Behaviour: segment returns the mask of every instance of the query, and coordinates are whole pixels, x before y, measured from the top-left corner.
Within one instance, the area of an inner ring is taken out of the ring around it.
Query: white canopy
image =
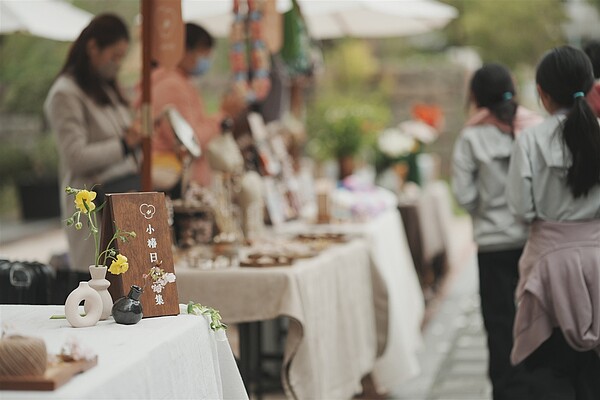
[[[80,33],[89,23],[94,15],[61,0],[0,0],[0,34],[23,32],[42,37],[60,41],[71,41],[76,39]]]
[[[348,36],[366,38],[403,36],[424,33],[444,26],[458,14],[456,8],[434,0],[300,0],[301,11],[307,23],[310,36],[317,39],[330,39]]]
[[[184,21],[197,23],[204,27],[208,32],[217,37],[224,37],[228,36],[233,20],[233,2],[230,0],[182,0],[182,14]],[[277,0],[276,4],[278,12],[283,13],[291,9],[292,4],[291,0]]]
[[[348,36],[369,38],[376,37],[392,37],[418,34],[441,28],[458,15],[456,8],[434,0],[297,0],[308,26],[310,36],[316,39],[328,39]],[[232,20],[232,0],[182,0],[182,14],[185,21],[201,24],[212,34],[219,37],[226,37],[229,33]],[[280,13],[291,9],[291,0],[277,0],[277,8]]]

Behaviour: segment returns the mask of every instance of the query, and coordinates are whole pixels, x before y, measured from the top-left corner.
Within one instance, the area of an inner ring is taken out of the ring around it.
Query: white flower
[[[407,135],[398,129],[391,128],[383,131],[378,138],[378,146],[380,151],[387,156],[393,158],[410,154],[415,148],[417,143],[416,143],[415,139]]]
[[[432,143],[438,137],[438,133],[436,129],[425,123],[421,121],[412,120],[410,121],[406,121],[399,124],[398,127],[401,131],[425,144]]]
[[[167,283],[171,283],[175,282],[176,278],[176,275],[174,273],[170,273],[170,272],[165,274],[164,279],[165,279]]]
[[[76,361],[83,360],[90,360],[95,359],[96,355],[93,350],[89,347],[85,345],[80,343],[77,338],[73,337],[69,337],[66,342],[62,345],[60,356],[70,358]]]

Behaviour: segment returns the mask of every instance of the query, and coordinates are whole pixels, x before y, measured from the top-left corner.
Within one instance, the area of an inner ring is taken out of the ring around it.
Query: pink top
[[[220,134],[220,122],[223,116],[219,114],[212,116],[206,114],[204,104],[199,91],[188,77],[179,69],[157,68],[152,74],[152,110],[155,120],[170,105],[174,106],[194,130],[204,155],[209,141]],[[174,135],[166,119],[161,118],[155,127],[152,143],[153,153],[157,154],[176,153],[176,144]],[[193,165],[192,180],[203,186],[208,186],[211,182],[211,171],[205,156],[195,159]]]
[[[470,116],[465,125],[467,126],[490,125],[495,125],[501,132],[510,133],[511,128],[505,123],[499,120],[490,112],[488,108],[483,107],[476,110],[474,114]],[[540,115],[522,106],[518,106],[516,116],[515,114],[514,126],[515,134],[517,134],[524,129],[539,124],[543,119]]]
[[[600,82],[596,82],[586,97],[587,100],[592,109],[598,118],[600,118]]]

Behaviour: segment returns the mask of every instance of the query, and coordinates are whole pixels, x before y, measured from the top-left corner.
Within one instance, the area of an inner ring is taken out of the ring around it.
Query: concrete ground
[[[478,275],[475,254],[473,253],[465,265],[452,272],[445,284],[444,291],[436,301],[432,315],[424,330],[424,345],[419,355],[422,371],[419,376],[409,381],[400,383],[390,394],[390,399],[407,400],[491,400],[491,387],[487,377],[487,350],[486,337],[481,316],[478,291]]]

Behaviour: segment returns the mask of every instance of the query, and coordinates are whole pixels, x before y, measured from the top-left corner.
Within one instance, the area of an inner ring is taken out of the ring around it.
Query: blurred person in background
[[[596,116],[600,118],[600,40],[591,40],[584,46],[583,50],[589,58],[592,64],[594,79],[595,77],[595,83],[589,92],[586,97],[589,104]]]
[[[152,90],[152,111],[156,121],[152,140],[153,158],[153,168],[170,168],[180,172],[182,167],[179,157],[179,145],[164,113],[170,107],[174,107],[193,129],[197,140],[203,152],[210,141],[221,133],[221,122],[229,116],[235,116],[246,106],[242,97],[237,95],[232,91],[228,91],[222,99],[220,110],[214,115],[208,114],[202,97],[193,80],[207,73],[211,65],[211,57],[215,39],[202,27],[192,23],[185,23],[185,52],[183,57],[176,67],[172,69],[159,66],[153,70],[151,78]],[[206,157],[200,157],[192,162],[191,181],[203,186],[209,186],[211,182],[211,172]],[[176,187],[171,189],[172,195],[176,197],[180,190]],[[154,181],[154,186],[159,190],[166,190],[166,187],[157,187],[158,182]]]
[[[531,231],[519,265],[520,279],[516,294],[518,302],[514,330],[514,345],[511,356],[512,363],[524,365],[531,375],[531,393],[527,398],[533,400],[573,400],[600,399],[600,125],[585,98],[594,84],[591,62],[582,51],[569,46],[552,49],[544,56],[537,68],[536,79],[539,98],[550,115],[540,124],[526,131],[517,138],[512,154],[506,193],[510,209],[520,220],[531,223]]]
[[[542,117],[518,105],[512,76],[507,68],[499,64],[486,64],[475,72],[470,82],[469,103],[472,112],[455,144],[453,154],[452,189],[459,204],[471,215],[475,240],[478,246],[479,281],[482,316],[487,334],[489,357],[488,372],[493,388],[493,400],[527,399],[528,388],[524,369],[511,366],[510,356],[515,308],[514,295],[519,276],[518,271],[518,262],[527,238],[528,229],[526,224],[518,222],[510,213],[504,193],[511,151],[515,137],[522,129],[540,122]]]
[[[129,106],[118,84],[117,77],[121,64],[128,50],[130,39],[127,27],[121,18],[112,14],[103,14],[95,17],[72,44],[65,63],[50,90],[44,105],[44,111],[52,132],[56,135],[60,161],[59,170],[60,182],[63,189],[68,186],[80,189],[96,187],[96,191],[123,191],[139,189],[139,176],[135,153],[141,140],[139,125],[132,122]],[[89,266],[94,260],[94,240],[69,227],[66,231],[69,247],[70,268],[81,274],[80,279],[89,279]],[[61,212],[64,219],[71,217],[75,210],[74,200],[61,190]],[[95,202],[99,206],[103,201],[99,195]]]

